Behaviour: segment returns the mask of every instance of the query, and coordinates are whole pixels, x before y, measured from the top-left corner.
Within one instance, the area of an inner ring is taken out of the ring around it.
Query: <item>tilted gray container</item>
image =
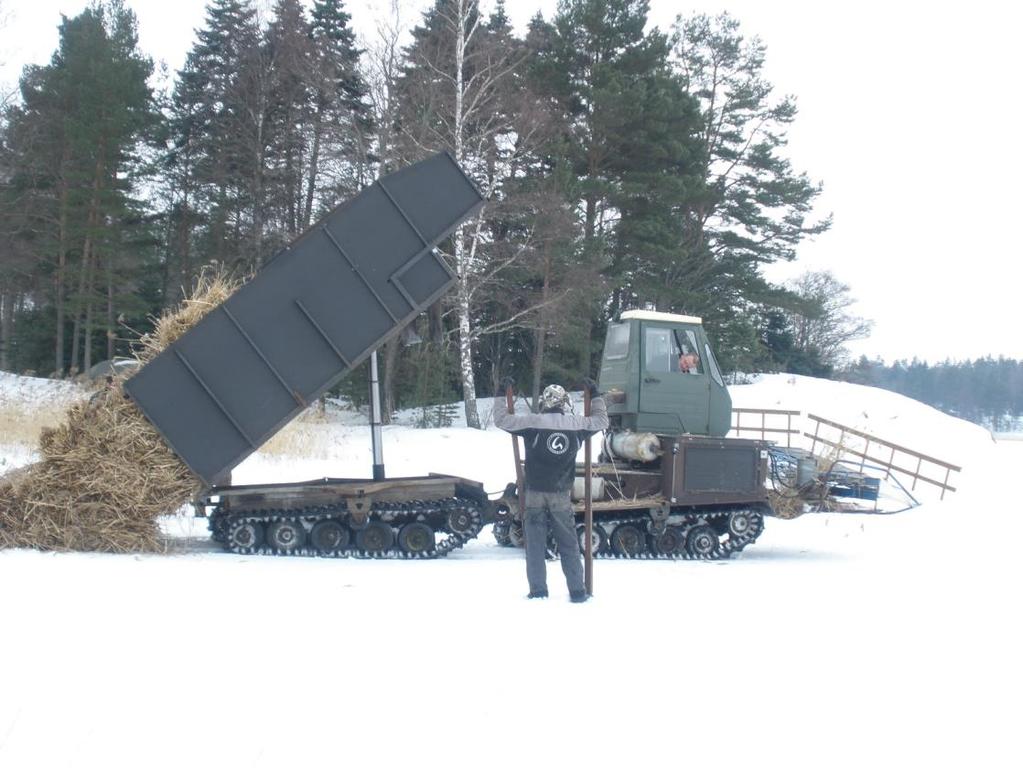
[[[457,279],[433,248],[483,205],[480,194],[449,155],[442,153],[380,179],[351,200],[339,206],[278,254],[249,282],[125,383],[127,392],[181,458],[208,486],[243,460],[364,359],[450,289]]]

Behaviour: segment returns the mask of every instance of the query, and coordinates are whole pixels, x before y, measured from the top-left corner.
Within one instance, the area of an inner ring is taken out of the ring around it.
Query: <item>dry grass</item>
[[[770,503],[775,515],[783,519],[792,519],[809,511],[818,512],[836,511],[840,504],[829,495],[829,487],[826,481],[818,481],[797,489],[776,490],[769,492]],[[819,478],[827,478],[846,452],[846,445],[842,442],[838,447],[832,448],[826,454],[814,457],[816,461],[815,475]]]
[[[175,511],[199,489],[199,481],[177,457],[123,391],[122,378],[84,402],[71,407],[59,427],[43,429],[40,440],[41,461],[0,478],[0,547],[28,547],[45,550],[136,552],[164,551],[167,546],[160,534],[158,517]],[[142,338],[138,358],[145,364],[231,294],[238,284],[210,271],[202,276],[194,292],[181,306],[160,318],[153,333]]]
[[[194,290],[178,307],[165,313],[157,322],[153,332],[141,337],[136,357],[144,364],[150,361],[195,325],[207,314],[226,300],[240,285],[240,281],[232,279],[222,273],[207,269],[200,277]]]
[[[297,458],[312,458],[323,459],[328,458],[337,442],[337,426],[329,417],[321,412],[318,406],[314,405],[307,409],[273,436],[260,447],[260,454],[266,456]]]
[[[798,517],[807,511],[805,500],[797,492],[788,492],[768,491],[769,502],[775,516],[781,519],[792,519]]]

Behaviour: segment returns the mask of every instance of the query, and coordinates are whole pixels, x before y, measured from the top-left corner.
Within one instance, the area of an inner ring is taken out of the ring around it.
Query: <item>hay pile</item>
[[[768,490],[768,496],[769,502],[775,517],[782,519],[793,519],[803,514],[807,511],[807,503],[798,493],[793,491],[779,492],[772,490]]]
[[[40,439],[41,461],[0,478],[0,547],[27,547],[41,550],[123,552],[161,552],[168,548],[160,532],[158,517],[175,512],[199,489],[199,480],[172,451],[123,391],[123,379],[116,379],[86,402],[72,406],[62,426],[44,431]],[[218,273],[205,272],[191,295],[176,310],[165,313],[152,333],[141,338],[137,356],[142,363],[148,362],[229,296],[238,284]]]

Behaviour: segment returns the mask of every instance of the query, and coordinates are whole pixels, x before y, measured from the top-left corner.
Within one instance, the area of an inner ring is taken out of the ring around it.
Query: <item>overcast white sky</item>
[[[962,359],[991,354],[1023,358],[1023,335],[1016,302],[1023,303],[1018,228],[1023,159],[1019,78],[1023,75],[1018,37],[1023,19],[1023,3],[986,0],[962,3],[860,0],[856,2],[804,2],[797,0],[737,0],[733,2],[651,0],[651,23],[667,29],[678,13],[728,11],[740,20],[747,34],[757,34],[768,44],[767,73],[779,92],[797,95],[800,113],[790,134],[790,155],[796,167],[825,184],[819,210],[834,213],[834,228],[814,242],[802,245],[798,260],[771,273],[777,281],[809,269],[830,269],[853,289],[858,313],[876,322],[871,339],[853,344],[853,352],[886,358]],[[24,63],[47,63],[56,45],[60,14],[74,15],[88,4],[83,0],[0,0],[6,19],[0,31],[0,82],[13,85]],[[141,48],[173,70],[180,67],[204,18],[205,0],[126,0],[139,16]],[[357,30],[370,35],[388,0],[347,2]],[[555,0],[506,0],[509,13],[520,31],[538,9],[551,18]],[[404,18],[413,23],[430,0],[404,0]]]

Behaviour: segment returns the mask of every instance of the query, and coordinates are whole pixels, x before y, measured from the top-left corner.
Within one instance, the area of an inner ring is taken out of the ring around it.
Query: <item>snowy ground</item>
[[[488,533],[444,561],[398,562],[236,557],[212,551],[166,557],[59,555],[22,551],[0,552],[4,607],[0,644],[0,766],[545,765],[838,765],[1021,765],[1023,751],[1014,735],[1023,680],[1022,637],[1012,593],[1021,578],[1019,503],[1008,482],[1022,464],[1023,442],[993,442],[986,432],[888,392],[777,375],[732,391],[737,406],[807,409],[964,465],[959,492],[894,517],[817,515],[790,521],[771,520],[758,542],[732,561],[717,563],[596,561],[594,601],[570,605],[557,564],[550,565],[551,600],[528,602],[521,553],[497,547]],[[453,472],[482,480],[494,492],[511,478],[509,438],[501,432],[385,428],[388,473]],[[367,473],[370,457],[367,429],[307,420],[238,468],[236,482]],[[22,464],[30,454],[0,436],[0,459]]]

